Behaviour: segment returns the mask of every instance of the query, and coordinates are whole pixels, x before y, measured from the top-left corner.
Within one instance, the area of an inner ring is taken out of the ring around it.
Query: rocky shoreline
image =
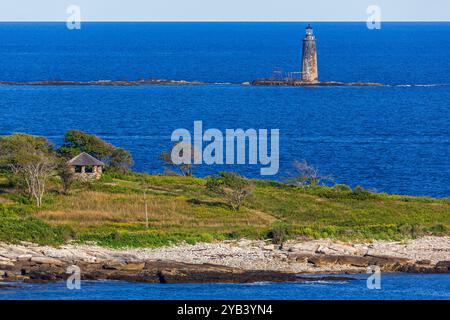
[[[103,279],[163,283],[242,283],[266,281],[279,282],[330,280],[350,280],[351,277],[338,276],[344,274],[366,273],[368,266],[378,265],[382,272],[450,273],[450,237],[426,237],[407,242],[397,242],[377,241],[370,243],[358,243],[352,244],[324,239],[320,240],[299,239],[287,242],[281,247],[262,241],[239,240],[210,243],[201,243],[194,245],[183,244],[175,246],[153,249],[138,249],[116,250],[97,246],[93,244],[85,245],[69,244],[56,248],[27,243],[15,244],[0,243],[0,281],[6,282],[17,281],[60,281],[68,278],[67,267],[74,265],[80,268],[82,280],[99,280]],[[312,278],[309,274],[324,275]]]

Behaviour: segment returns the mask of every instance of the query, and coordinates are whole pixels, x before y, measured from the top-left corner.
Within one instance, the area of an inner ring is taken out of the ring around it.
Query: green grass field
[[[116,174],[105,174],[101,180],[90,184],[77,184],[69,196],[60,193],[57,181],[52,181],[42,208],[36,208],[31,200],[13,188],[8,187],[7,180],[0,176],[0,240],[9,242],[30,241],[42,244],[58,245],[72,239],[79,242],[94,241],[101,245],[116,247],[155,247],[185,241],[191,243],[224,239],[248,238],[257,239],[267,238],[274,229],[281,230],[290,238],[301,236],[316,238],[326,237],[349,240],[391,239],[398,240],[417,237],[425,234],[446,235],[450,234],[450,199],[439,199],[370,193],[360,189],[353,191],[345,186],[327,187],[297,187],[269,181],[253,181],[255,188],[239,212],[232,210],[225,201],[206,190],[204,179],[183,177],[155,176],[133,173],[124,175]],[[145,210],[144,185],[147,185],[148,229],[146,223]]]

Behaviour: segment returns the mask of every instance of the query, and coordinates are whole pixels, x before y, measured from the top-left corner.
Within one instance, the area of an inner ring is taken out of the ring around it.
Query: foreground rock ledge
[[[253,241],[247,240],[204,243],[193,245],[183,244],[176,246],[153,249],[138,249],[116,250],[90,245],[78,245],[70,244],[57,248],[43,246],[27,243],[16,245],[0,243],[0,281],[55,281],[68,279],[66,269],[73,264],[79,267],[83,279],[96,280],[105,279],[160,283],[243,283],[267,281],[272,282],[283,282],[329,280],[350,280],[351,278],[337,276],[309,277],[305,274],[326,274],[365,273],[368,266],[376,265],[384,272],[446,273],[450,273],[450,237],[426,237],[406,242],[395,242],[377,241],[365,244],[352,244],[328,240],[306,240],[288,241],[282,248],[262,241]]]

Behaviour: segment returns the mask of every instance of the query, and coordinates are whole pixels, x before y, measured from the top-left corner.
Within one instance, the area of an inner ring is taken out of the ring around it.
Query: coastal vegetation
[[[450,199],[404,196],[370,192],[361,187],[351,188],[345,185],[323,186],[310,177],[296,179],[303,183],[286,183],[262,180],[250,180],[232,173],[222,173],[216,176],[201,178],[191,176],[153,175],[131,171],[132,157],[125,150],[117,148],[93,136],[73,131],[60,149],[56,149],[44,138],[22,135],[14,135],[0,138],[0,158],[2,162],[0,176],[0,241],[12,242],[27,241],[43,244],[58,245],[70,240],[82,243],[94,241],[100,245],[114,247],[156,247],[184,241],[189,243],[240,238],[261,239],[272,239],[274,243],[281,243],[287,239],[301,236],[311,238],[332,238],[346,240],[391,239],[398,240],[418,237],[425,234],[450,235]],[[11,142],[21,141],[19,147],[25,141],[50,158],[62,159],[81,151],[88,151],[109,164],[100,180],[85,182],[74,180],[55,162],[53,173],[46,176],[45,193],[39,204],[29,193],[23,176],[16,173],[7,163],[12,155],[20,156],[16,148],[4,149]],[[303,164],[299,166],[305,173],[312,169]]]

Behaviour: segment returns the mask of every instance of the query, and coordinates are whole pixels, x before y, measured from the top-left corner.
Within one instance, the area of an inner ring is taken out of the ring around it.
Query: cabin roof
[[[68,164],[74,166],[105,166],[105,164],[94,157],[84,152],[83,152],[78,155],[72,159],[68,161]]]

